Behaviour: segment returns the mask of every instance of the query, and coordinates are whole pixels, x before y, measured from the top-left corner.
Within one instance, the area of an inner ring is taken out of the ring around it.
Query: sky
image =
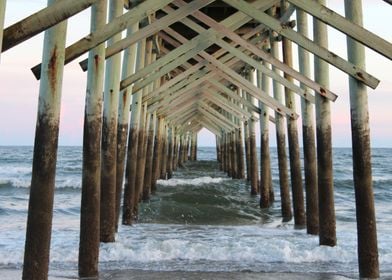
[[[1,54],[0,67],[0,145],[33,145],[37,110],[39,84],[29,69],[40,62],[42,55],[43,33],[15,47]],[[368,88],[372,147],[392,147],[392,111],[390,106],[392,99],[392,62],[371,50],[367,50],[367,71],[382,81],[376,90]],[[65,67],[63,85],[59,145],[82,145],[84,104],[86,84],[86,73],[82,72],[78,63],[87,56],[83,56]],[[332,115],[332,138],[334,147],[351,147],[349,92],[347,75],[330,66],[330,89],[340,97],[331,105]],[[392,29],[387,20],[392,14],[392,6],[381,0],[363,0],[364,10],[364,27],[382,37],[392,43]],[[5,27],[6,27],[45,7],[47,0],[8,0],[6,10]],[[89,9],[69,19],[68,24],[67,45],[71,44],[89,33]],[[338,31],[329,27],[329,49],[346,59],[346,37]],[[212,133],[204,129],[199,133],[198,142],[200,146],[215,146],[215,139]],[[344,0],[328,0],[328,7],[343,15],[344,11]],[[271,124],[270,139],[271,145],[275,146],[275,130]],[[299,103],[296,110],[300,112]],[[301,127],[299,118],[299,129]]]

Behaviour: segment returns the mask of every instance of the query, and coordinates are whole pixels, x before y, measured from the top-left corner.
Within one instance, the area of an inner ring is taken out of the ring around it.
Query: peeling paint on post
[[[316,93],[316,123],[317,145],[318,175],[319,215],[319,245],[336,246],[336,225],[333,190],[333,175],[331,127],[331,122],[330,101],[326,98]],[[326,62],[315,56],[314,61],[315,81],[327,88],[329,85],[329,68]],[[327,25],[318,20],[314,19],[313,23],[314,27],[313,34],[314,42],[323,47],[328,47],[328,40]],[[326,0],[316,0],[321,4],[325,6]]]
[[[129,130],[127,158],[125,184],[124,188],[123,209],[122,223],[125,225],[131,225],[134,216],[133,213],[133,198],[135,194],[135,188],[137,161],[136,161],[138,150],[138,133],[140,114],[141,110],[142,96],[142,92],[140,91],[132,95],[132,100],[131,121]],[[144,68],[145,58],[146,40],[141,40],[138,45],[137,56],[136,71]]]
[[[118,228],[118,223],[121,209],[121,197],[123,184],[125,165],[125,161],[127,141],[129,121],[131,98],[132,86],[125,88],[120,94],[119,100],[118,122],[117,139],[117,160],[116,167],[117,171],[116,176],[116,232]],[[137,44],[135,44],[128,48],[124,53],[123,66],[122,71],[123,69],[122,77],[124,78],[135,73],[136,59],[137,48]],[[127,36],[131,36],[135,32],[138,30],[139,24],[137,23],[132,26],[128,28]]]
[[[371,149],[368,104],[368,98],[366,86],[361,82],[349,77],[350,91],[351,120],[352,132],[353,170],[356,204],[356,212],[357,224],[359,273],[361,278],[374,279],[379,278],[379,270],[378,253],[377,236],[372,179]],[[365,50],[362,45],[347,37],[348,60],[365,70]],[[362,4],[362,0],[345,0],[345,10],[346,18],[361,26],[363,25]]]
[[[306,198],[306,211],[307,233],[317,235],[319,232],[319,222],[318,199],[317,165],[315,139],[314,105],[304,98],[301,98],[302,123],[303,129],[303,142],[304,164]],[[298,47],[298,51],[299,69],[302,74],[307,77],[310,77],[310,60],[309,53],[301,47]],[[308,25],[307,14],[299,9],[296,11],[297,15],[297,24],[298,32],[307,37],[308,37]],[[301,87],[309,93],[307,94],[311,94],[308,88],[301,82]]]
[[[290,166],[290,170],[294,215],[294,223],[296,228],[304,228],[306,225],[306,221],[303,189],[300,156],[297,121],[292,118],[287,118],[287,125],[289,149]],[[290,67],[293,68],[292,47],[292,42],[283,36],[282,44],[283,62]],[[295,97],[291,89],[285,87],[285,106],[296,112]],[[287,2],[284,0],[281,3],[281,15],[283,15],[286,10],[286,6]],[[289,82],[294,82],[293,78],[285,73],[284,76]]]
[[[105,45],[101,44],[89,52],[87,82],[83,146],[83,159],[82,192],[79,255],[79,277],[97,277],[98,273],[99,240],[100,228],[100,176],[101,154],[102,105],[103,80],[105,56]],[[91,32],[102,29],[106,22],[107,4],[106,0],[99,0],[96,4],[92,6],[91,19]]]
[[[286,139],[284,124],[284,120],[280,113],[275,112],[275,118],[277,145],[278,158],[279,172],[279,178],[281,201],[281,208],[283,221],[289,221],[292,219],[292,215],[289,186],[288,173],[287,157],[286,152]],[[273,80],[273,92],[274,98],[283,104],[283,94],[281,85],[275,80]],[[278,42],[276,42],[274,37],[271,37],[271,53],[275,58],[279,58],[279,53]],[[272,70],[280,75],[280,70],[276,67],[272,65]]]
[[[118,113],[118,104],[120,80],[121,54],[116,54],[107,60],[106,65],[104,97],[103,121],[102,134],[101,184],[100,235],[100,242],[114,242],[116,229],[116,175],[117,171],[116,167],[117,157],[117,135]],[[115,0],[111,0],[109,7],[109,22],[123,13],[123,1]],[[112,37],[108,42],[108,47],[121,39],[121,33]]]
[[[67,22],[65,21],[45,32],[44,46],[42,63],[43,67],[41,72],[42,78],[40,83],[38,109],[35,138],[31,184],[29,202],[23,270],[23,279],[48,279],[48,272],[50,248],[52,224],[55,181],[58,141],[62,84]],[[48,6],[55,2],[55,0],[48,0]],[[0,25],[2,26],[2,18],[0,18]],[[5,5],[4,1],[0,5]],[[6,7],[0,7],[1,10]]]

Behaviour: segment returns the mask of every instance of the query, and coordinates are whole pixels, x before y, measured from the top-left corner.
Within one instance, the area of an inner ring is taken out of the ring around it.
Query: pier
[[[319,237],[319,246],[337,246],[333,179],[331,107],[337,102],[339,93],[330,90],[329,67],[335,67],[348,77],[350,102],[353,168],[358,238],[358,265],[360,278],[379,278],[377,234],[372,181],[371,146],[367,88],[376,89],[381,81],[365,70],[365,49],[371,49],[386,60],[392,60],[392,43],[363,27],[362,0],[344,0],[345,14],[340,14],[328,8],[328,2],[322,0],[47,0],[47,7],[10,26],[4,26],[7,0],[0,0],[0,48],[2,57],[13,48],[44,31],[43,60],[30,69],[40,84],[23,269],[23,279],[47,279],[48,275],[63,77],[68,63],[80,60],[80,75],[87,75],[83,136],[83,168],[78,269],[80,277],[98,277],[99,243],[114,242],[119,226],[129,226],[138,222],[139,206],[156,194],[158,180],[169,180],[176,170],[185,166],[188,161],[197,161],[198,134],[204,127],[215,135],[217,161],[220,169],[233,179],[248,180],[249,196],[259,196],[259,208],[270,208],[275,198],[271,172],[270,127],[274,128],[276,136],[282,222],[294,219],[294,227]],[[67,47],[66,36],[73,31],[66,27],[68,19],[86,9],[91,11],[90,33]],[[328,47],[328,27],[338,30],[347,36],[347,59],[330,51]],[[88,59],[79,58],[88,53]],[[387,7],[392,1],[384,0]],[[302,162],[300,145],[304,155]]]

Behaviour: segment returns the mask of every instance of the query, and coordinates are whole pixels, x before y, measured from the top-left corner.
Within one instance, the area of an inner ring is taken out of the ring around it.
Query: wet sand
[[[343,276],[326,273],[270,273],[248,272],[195,272],[173,271],[155,271],[133,270],[116,270],[114,271],[105,271],[100,273],[99,279],[106,280],[189,280],[259,280],[261,279],[266,280],[339,280],[356,279]],[[60,280],[79,279],[76,271],[61,272],[59,271],[51,271],[49,277],[50,280]],[[21,279],[22,271],[13,269],[0,269],[0,279],[5,280],[10,280]]]

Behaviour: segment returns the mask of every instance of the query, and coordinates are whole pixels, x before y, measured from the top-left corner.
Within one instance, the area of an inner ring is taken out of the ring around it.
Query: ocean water
[[[141,205],[139,222],[133,226],[120,226],[115,243],[101,245],[100,256],[100,270],[118,270],[133,269],[154,271],[255,272],[288,273],[292,272],[311,273],[332,273],[349,277],[357,277],[355,204],[352,177],[351,150],[343,148],[334,149],[334,178],[338,245],[333,248],[318,245],[318,237],[307,235],[305,230],[294,230],[293,221],[286,223],[281,222],[276,152],[272,150],[272,170],[276,201],[271,209],[261,211],[258,207],[258,198],[249,195],[249,186],[244,180],[232,180],[218,170],[214,148],[202,148],[198,150],[198,162],[187,162],[185,168],[176,170],[173,179],[167,181],[159,180],[157,193],[150,201]],[[0,269],[18,269],[22,267],[29,190],[31,176],[32,147],[0,147]],[[80,206],[81,194],[81,169],[82,151],[80,147],[60,147],[59,149],[51,249],[51,271],[76,275],[78,256]],[[373,149],[373,177],[378,226],[379,259],[382,276],[392,277],[392,149]]]

